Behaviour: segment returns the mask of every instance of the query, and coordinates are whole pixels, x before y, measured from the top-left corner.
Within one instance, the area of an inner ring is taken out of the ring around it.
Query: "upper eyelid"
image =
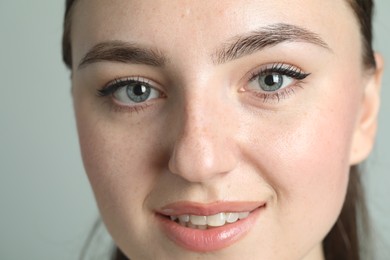
[[[154,81],[148,78],[140,76],[128,76],[126,77],[119,77],[112,80],[105,84],[97,90],[97,96],[104,97],[108,96],[113,94],[120,89],[126,86],[127,83],[132,82],[141,82],[148,85],[152,88],[161,93],[163,96],[165,92],[161,89],[160,85]]]
[[[284,71],[293,71],[297,73],[301,73],[305,74],[305,73],[300,67],[290,64],[286,63],[282,63],[278,62],[279,63],[275,63],[267,64],[263,65],[256,68],[254,73],[260,74],[261,73],[277,72]]]
[[[137,76],[129,76],[127,77],[121,77],[110,81],[103,86],[103,88],[107,88],[112,86],[115,85],[123,83],[124,84],[130,82],[141,82],[152,86],[157,85],[151,80],[143,77]]]

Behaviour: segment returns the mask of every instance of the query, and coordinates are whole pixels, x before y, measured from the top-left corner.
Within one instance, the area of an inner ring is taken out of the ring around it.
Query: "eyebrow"
[[[79,70],[89,64],[104,61],[110,61],[117,62],[138,64],[142,64],[159,67],[159,66],[163,67],[166,62],[166,59],[162,53],[157,50],[150,48],[141,47],[134,43],[127,42],[116,40],[118,41],[109,41],[100,43],[91,48],[87,53],[81,60],[78,66]]]
[[[247,34],[233,37],[232,39],[224,44],[212,54],[212,59],[214,64],[222,64],[242,57],[264,49],[268,47],[271,47],[284,42],[304,42],[314,44],[330,51],[332,51],[326,42],[317,34],[304,28],[289,24],[279,23],[263,27],[256,31],[251,32]]]

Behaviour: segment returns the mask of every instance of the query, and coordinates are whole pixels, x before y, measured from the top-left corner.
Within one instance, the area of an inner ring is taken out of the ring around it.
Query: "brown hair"
[[[325,238],[323,245],[326,260],[357,260],[364,259],[363,255],[370,251],[366,248],[369,241],[369,228],[368,213],[366,207],[363,186],[360,179],[360,175],[358,166],[352,166],[350,170],[350,176],[346,198],[341,212],[337,221]],[[351,7],[359,24],[362,37],[363,50],[362,57],[363,64],[368,70],[376,67],[372,43],[372,20],[374,4],[372,0],[347,0]],[[77,0],[66,0],[66,4],[64,20],[64,29],[62,41],[62,52],[63,60],[68,68],[72,68],[71,26],[72,9],[75,7]],[[116,247],[112,256],[112,260],[127,260],[128,258]],[[365,235],[366,241],[362,241],[361,233]],[[88,246],[89,242],[87,242],[86,247]]]

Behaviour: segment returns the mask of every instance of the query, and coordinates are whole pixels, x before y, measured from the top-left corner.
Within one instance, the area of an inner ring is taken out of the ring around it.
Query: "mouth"
[[[246,236],[252,229],[261,213],[266,209],[266,203],[252,202],[218,202],[210,204],[205,204],[186,202],[180,202],[165,206],[156,213],[157,218],[161,226],[162,232],[172,241],[179,246],[190,251],[201,252],[213,252],[227,247],[232,245]]]

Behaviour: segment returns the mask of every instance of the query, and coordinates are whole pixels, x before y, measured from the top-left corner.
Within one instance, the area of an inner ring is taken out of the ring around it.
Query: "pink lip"
[[[156,215],[163,231],[167,237],[178,245],[189,250],[197,252],[210,252],[219,250],[228,247],[244,237],[250,230],[254,224],[262,210],[266,208],[266,203],[254,202],[218,202],[209,204],[205,204],[189,202],[180,202],[166,205],[158,211]],[[182,226],[175,222],[170,220],[168,216],[174,216],[186,214],[195,215],[213,215],[222,212],[247,212],[251,212],[248,217],[231,224],[227,224],[223,226],[205,230],[195,229]]]

